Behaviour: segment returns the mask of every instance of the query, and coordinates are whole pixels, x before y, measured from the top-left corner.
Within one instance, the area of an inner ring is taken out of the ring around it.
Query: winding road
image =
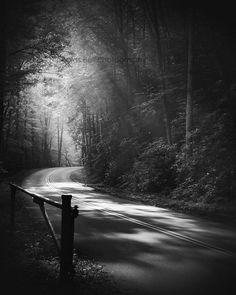
[[[190,294],[235,294],[236,276],[236,226],[199,218],[165,209],[126,200],[98,192],[85,184],[73,181],[70,174],[78,170],[83,175],[83,167],[53,168],[34,171],[24,179],[22,186],[32,192],[46,196],[59,201],[61,194],[73,194],[72,205],[79,205],[79,216],[75,221],[75,247],[84,254],[102,264],[105,270],[112,274],[125,294],[141,294],[145,295],[158,294]],[[55,229],[56,233],[60,234],[60,211],[48,205],[48,214]],[[33,204],[31,210],[36,210]]]

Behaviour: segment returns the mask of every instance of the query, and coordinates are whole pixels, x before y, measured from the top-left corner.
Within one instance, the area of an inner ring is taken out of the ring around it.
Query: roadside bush
[[[108,168],[105,174],[105,182],[110,185],[126,186],[128,185],[126,175],[130,170],[137,156],[139,148],[139,145],[135,138],[124,138],[119,145],[119,148],[117,152],[116,157],[113,157],[113,159],[109,164]]]
[[[164,190],[170,190],[175,186],[175,182],[176,174],[174,165],[175,161],[175,146],[171,146],[166,144],[162,139],[150,143],[140,155],[138,159],[134,163],[132,172],[130,176],[131,185],[135,191],[136,190],[143,192],[160,192]]]
[[[177,188],[172,193],[173,197],[181,199],[190,199],[194,201],[209,202],[226,201],[234,199],[236,186],[235,182],[236,174],[235,168],[236,158],[234,135],[232,128],[228,123],[232,121],[227,114],[223,113],[215,112],[208,115],[202,123],[201,129],[196,129],[192,135],[192,149],[190,153],[183,149],[176,156],[175,168],[177,173]],[[213,126],[210,130],[208,126]]]
[[[109,166],[110,156],[109,150],[107,142],[105,140],[93,145],[91,148],[91,152],[85,160],[89,172],[93,175],[94,175],[97,181],[103,181],[105,173]]]

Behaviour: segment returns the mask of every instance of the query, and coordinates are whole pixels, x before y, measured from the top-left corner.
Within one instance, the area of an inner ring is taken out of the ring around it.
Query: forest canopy
[[[2,171],[14,171],[27,168],[84,165],[93,176],[96,182],[145,193],[156,193],[173,197],[211,202],[217,201],[224,202],[235,199],[235,136],[236,64],[235,19],[231,5],[222,5],[205,1],[194,1],[132,0],[57,0],[43,1],[20,0],[16,1],[2,1],[0,23],[0,162]]]

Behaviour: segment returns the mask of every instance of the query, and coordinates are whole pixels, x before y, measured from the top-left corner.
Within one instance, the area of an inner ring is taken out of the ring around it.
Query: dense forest
[[[236,128],[236,24],[233,7],[228,3],[209,3],[205,1],[139,0],[54,0],[43,1],[35,0],[1,1],[0,35],[0,168],[2,173],[24,169],[43,167],[85,165],[97,182],[137,192],[152,193],[207,202],[226,202],[235,200]]]

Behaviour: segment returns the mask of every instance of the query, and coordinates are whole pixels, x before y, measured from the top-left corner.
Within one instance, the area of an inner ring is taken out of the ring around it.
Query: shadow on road
[[[158,208],[120,199],[99,193],[84,185],[77,183],[53,180],[45,185],[33,186],[28,186],[29,191],[40,192],[53,199],[59,201],[61,194],[73,194],[73,204],[79,205],[80,213],[75,224],[75,246],[82,254],[95,259],[104,264],[108,271],[114,274],[126,288],[134,289],[136,294],[221,294],[233,294],[231,289],[234,285],[235,275],[235,259],[223,253],[181,240],[157,229],[137,224],[136,220],[158,227],[202,240],[208,243],[214,243],[214,245],[223,246],[232,251],[235,250],[236,238],[231,229],[219,224],[208,222],[183,214],[173,212],[166,209]],[[60,215],[56,209],[48,207],[50,217],[57,232],[60,233]],[[130,217],[135,221],[129,221]]]

